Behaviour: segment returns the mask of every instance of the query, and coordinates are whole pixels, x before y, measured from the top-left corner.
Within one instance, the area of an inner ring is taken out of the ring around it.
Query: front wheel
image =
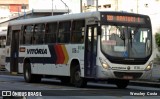
[[[74,67],[72,75],[73,83],[76,87],[80,87],[81,88],[86,86],[87,84],[87,83],[86,79],[81,77],[79,65],[75,67]]]

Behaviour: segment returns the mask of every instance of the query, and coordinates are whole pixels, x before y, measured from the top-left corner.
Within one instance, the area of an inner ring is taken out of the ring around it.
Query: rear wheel
[[[30,63],[25,63],[23,71],[24,71],[24,77],[25,81],[29,83],[36,82],[40,82],[41,80],[41,76],[39,75],[33,75],[31,72],[31,68]]]
[[[81,87],[79,88],[84,87],[88,84],[87,83],[86,79],[82,78],[81,75],[80,70],[80,66],[78,64],[77,66],[73,68],[72,74],[73,84],[77,87]]]
[[[116,84],[119,89],[123,89],[127,87],[129,83],[129,80],[122,80],[120,79],[116,81]]]

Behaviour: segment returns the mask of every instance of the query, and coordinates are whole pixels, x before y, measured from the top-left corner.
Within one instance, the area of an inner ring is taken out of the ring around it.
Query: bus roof
[[[31,24],[35,23],[33,24],[40,23],[46,23],[60,21],[71,20],[82,19],[86,18],[95,17],[100,18],[100,13],[102,12],[98,11],[94,11],[96,12],[89,12],[81,13],[71,14],[63,15],[49,16],[44,17],[32,18],[27,19],[19,20],[10,21],[9,24],[10,25],[20,25]],[[138,15],[140,14],[129,13],[123,12],[109,11],[105,11],[107,14],[107,12],[110,13],[120,14],[121,13],[133,15]]]
[[[86,12],[88,13],[74,14],[60,15],[50,16],[35,18],[34,18],[19,20],[12,21],[8,24],[11,25],[16,25],[25,24],[40,23],[45,23],[57,21],[73,20],[78,19],[82,19],[92,17],[99,16],[100,14],[100,12]]]

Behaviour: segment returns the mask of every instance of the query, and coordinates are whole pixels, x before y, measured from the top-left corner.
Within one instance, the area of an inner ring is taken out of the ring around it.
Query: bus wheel
[[[74,67],[73,72],[72,78],[73,76],[72,80],[73,78],[73,82],[76,87],[80,87],[81,88],[86,86],[87,85],[87,81],[83,78],[81,76],[80,72],[80,68],[79,67],[81,66],[77,65],[79,66]]]
[[[25,63],[23,71],[24,71],[24,77],[25,81],[29,83],[33,82],[32,73],[31,75],[31,70],[30,63]]]
[[[60,79],[61,83],[65,85],[69,85],[70,83],[70,77],[60,77]]]
[[[25,81],[29,83],[36,82],[40,82],[41,80],[41,76],[39,75],[33,75],[31,72],[31,68],[30,63],[25,63],[24,68],[23,72],[24,70],[24,77]]]
[[[127,87],[129,83],[129,80],[124,80],[118,79],[120,80],[116,80],[116,84],[119,89],[123,89]]]

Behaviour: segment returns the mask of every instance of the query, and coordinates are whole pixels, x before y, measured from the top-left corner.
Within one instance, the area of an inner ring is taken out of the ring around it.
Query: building
[[[0,0],[0,19],[2,19],[7,18],[7,17],[16,15],[16,14],[21,12],[25,10],[28,10],[29,9],[29,5],[28,0]]]
[[[14,16],[3,19],[0,20],[0,30],[7,29],[7,28],[9,21],[16,20],[26,19],[29,18],[33,18],[47,16],[51,16],[53,14],[54,15],[58,15],[68,13],[68,12],[67,8],[66,10],[60,10],[56,9],[52,11],[50,8],[50,10],[42,9],[44,10],[37,9],[33,9],[35,10],[28,11],[25,13],[20,13]]]
[[[9,21],[16,20],[24,19],[28,18],[32,18],[46,16],[56,15],[65,14],[70,12],[70,10],[71,9],[67,8],[66,9],[62,7],[63,8],[53,8],[51,7],[52,5],[51,1],[53,0],[47,0],[46,5],[44,1],[44,0],[43,1],[42,3],[42,0],[0,0],[0,30],[5,29],[7,28],[8,24]],[[45,8],[45,9],[43,8],[44,6]],[[64,4],[63,5],[64,7]]]

